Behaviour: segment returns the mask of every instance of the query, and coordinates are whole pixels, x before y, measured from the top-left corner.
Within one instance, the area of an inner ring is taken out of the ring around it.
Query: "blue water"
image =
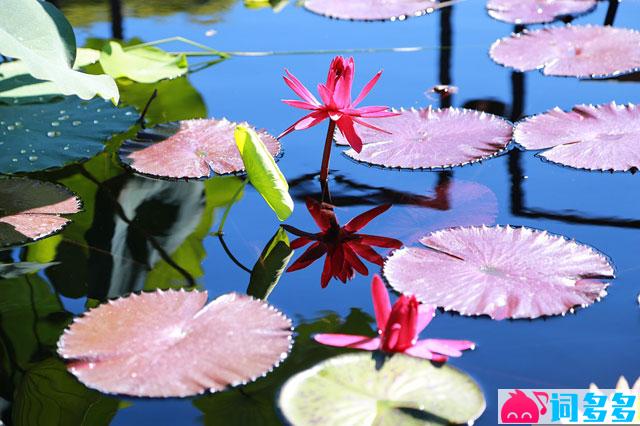
[[[630,174],[589,173],[546,163],[529,153],[515,152],[474,165],[453,169],[445,178],[484,185],[496,196],[485,203],[495,210],[497,224],[523,225],[564,235],[599,249],[613,260],[617,274],[604,301],[566,316],[532,321],[498,321],[440,313],[428,328],[428,336],[474,340],[479,348],[449,362],[472,375],[484,390],[488,408],[476,424],[496,425],[498,388],[585,388],[593,381],[601,387],[612,387],[621,374],[633,381],[640,373],[637,355],[640,351],[640,313],[637,302],[640,277],[640,221],[638,176]],[[537,72],[525,73],[522,88],[512,86],[512,72],[493,63],[486,52],[493,41],[510,33],[514,27],[488,18],[481,0],[468,0],[451,7],[449,19],[452,32],[451,67],[441,70],[440,33],[442,21],[440,12],[400,22],[362,23],[328,20],[291,5],[275,15],[270,9],[250,10],[237,3],[214,23],[200,23],[187,14],[141,18],[124,18],[125,38],[138,37],[146,41],[180,35],[224,51],[279,51],[378,48],[421,46],[425,48],[415,52],[356,53],[356,86],[361,86],[381,67],[384,74],[366,103],[406,107],[439,106],[439,99],[429,99],[423,92],[441,81],[441,71],[460,89],[449,101],[459,107],[472,100],[492,99],[505,104],[505,117],[510,118],[514,91],[524,98],[522,115],[536,114],[556,106],[567,109],[578,103],[639,102],[640,84],[611,81],[578,81],[573,79],[546,77]],[[293,97],[280,77],[286,67],[308,85],[323,80],[331,54],[314,54],[234,58],[188,77],[203,99],[209,116],[249,122],[276,135],[299,117],[302,112],[281,104],[280,99]],[[297,322],[310,321],[331,311],[345,317],[353,307],[372,314],[369,287],[370,278],[358,276],[346,285],[334,281],[324,290],[319,283],[322,261],[304,270],[284,275],[268,300]],[[402,193],[432,196],[441,173],[387,171],[355,164],[334,148],[332,163],[332,196],[350,205],[337,204],[337,216],[344,221],[374,205],[371,187],[392,189]],[[279,164],[289,181],[305,182],[292,187],[297,209],[287,223],[311,232],[316,229],[304,206],[303,197],[319,190],[309,175],[318,171],[326,129],[324,125],[284,138],[285,153]],[[225,228],[225,239],[235,256],[250,268],[280,224],[258,194],[250,186],[242,200],[234,207]],[[202,424],[204,417],[190,400],[132,400],[130,406],[119,410],[112,425],[175,425]],[[212,298],[229,291],[245,291],[249,276],[228,258],[216,237],[204,238],[206,256],[199,282]],[[621,5],[614,25],[640,29],[640,1],[628,0]],[[447,213],[424,208],[416,222],[424,226],[424,234],[439,226],[447,226]],[[77,29],[81,41],[91,37],[110,37],[110,23],[104,22]],[[382,218],[381,223],[371,223],[370,232],[395,237],[396,222]],[[602,2],[593,13],[576,19],[576,23],[603,23],[607,4]],[[416,214],[416,208],[396,205],[389,214],[397,218]],[[64,298],[67,309],[81,312],[85,299]],[[227,418],[214,412],[206,417],[206,424],[227,424]],[[455,213],[464,216],[476,208],[471,201]],[[181,44],[170,44],[167,49],[191,49]],[[210,28],[218,32],[210,38],[204,34]],[[457,200],[466,197],[463,193],[451,195]],[[514,252],[513,258],[527,254]],[[113,273],[106,269],[94,273]]]

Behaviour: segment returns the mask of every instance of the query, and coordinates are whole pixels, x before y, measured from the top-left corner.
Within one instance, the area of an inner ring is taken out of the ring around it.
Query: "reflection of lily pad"
[[[24,179],[5,179],[0,181],[0,246],[9,246],[22,244],[45,237],[61,230],[70,220],[59,215],[76,213],[79,211],[80,201],[64,187],[46,182]]]
[[[120,109],[113,106],[110,102],[98,99],[90,101],[82,101],[75,97],[69,97],[59,102],[40,105],[30,105],[7,107],[0,107],[0,172],[8,173],[29,172],[63,166],[68,163],[89,158],[102,151],[105,147],[104,142],[116,133],[124,132],[136,122],[138,116],[132,108]]]
[[[380,426],[403,425],[426,425],[461,424],[472,422],[481,415],[485,407],[484,397],[478,385],[468,375],[448,365],[437,367],[430,362],[399,354],[384,360],[378,360],[370,354],[350,354],[332,358],[292,377],[283,387],[279,400],[280,407],[287,419],[296,426],[317,425],[376,425]]]

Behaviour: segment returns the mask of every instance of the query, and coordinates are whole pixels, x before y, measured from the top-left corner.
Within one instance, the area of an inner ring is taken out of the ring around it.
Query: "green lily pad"
[[[279,405],[287,420],[296,426],[319,425],[363,426],[370,425],[383,426],[438,425],[471,423],[481,415],[485,408],[484,396],[478,385],[466,374],[448,365],[436,366],[430,362],[399,354],[383,359],[381,354],[358,353],[334,357],[294,376],[284,385],[279,398]]]
[[[114,134],[124,132],[134,124],[139,116],[133,108],[118,109],[109,102],[99,99],[84,101],[72,96],[59,102],[37,105],[26,105],[7,107],[0,106],[0,173],[30,172],[64,166],[65,164],[89,158],[104,150],[104,142]]]
[[[4,0],[0,12],[0,20],[3,24],[0,28],[0,53],[8,57],[23,60],[33,78],[54,82],[60,92],[66,95],[77,95],[85,100],[98,95],[118,103],[119,95],[117,86],[111,76],[86,74],[73,69],[76,53],[76,42],[72,27],[61,12],[50,3],[33,0]]]
[[[100,58],[100,64],[106,73],[115,78],[125,77],[131,80],[142,83],[153,83],[165,79],[172,79],[186,74],[188,70],[188,63],[185,55],[179,55],[171,54],[161,49],[154,47],[131,47],[125,51],[119,43],[111,41],[103,48]]]

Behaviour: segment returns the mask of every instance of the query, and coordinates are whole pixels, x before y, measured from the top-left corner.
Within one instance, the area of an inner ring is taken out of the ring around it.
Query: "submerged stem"
[[[246,177],[240,186],[234,194],[222,216],[220,224],[218,229],[215,235],[219,236],[223,236],[223,229],[232,206],[234,205],[237,199],[244,189],[249,180]]]
[[[325,192],[324,190],[327,186],[328,180],[329,167],[330,157],[334,134],[335,132],[336,122],[330,119],[324,147],[323,156],[320,174],[320,178],[321,184],[323,188],[323,193]]]

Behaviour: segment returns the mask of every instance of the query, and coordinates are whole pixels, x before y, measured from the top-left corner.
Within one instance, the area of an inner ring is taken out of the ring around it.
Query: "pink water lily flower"
[[[474,342],[463,340],[433,339],[418,340],[418,335],[431,321],[435,314],[435,306],[418,303],[414,295],[401,295],[392,308],[386,288],[381,278],[377,275],[373,277],[372,288],[372,296],[379,337],[339,334],[318,334],[313,337],[319,343],[331,346],[353,348],[372,351],[379,350],[388,353],[404,353],[411,356],[440,362],[444,362],[450,357],[458,357],[462,355],[462,351],[475,348]]]
[[[346,59],[340,56],[336,56],[331,63],[326,83],[317,85],[322,102],[319,102],[313,94],[292,74],[286,69],[285,83],[303,100],[282,100],[286,104],[298,108],[313,111],[292,125],[281,134],[278,139],[296,130],[303,130],[314,126],[329,118],[335,124],[354,150],[359,153],[362,149],[362,141],[354,127],[354,123],[376,130],[387,133],[388,132],[362,119],[369,118],[380,118],[398,115],[390,111],[388,106],[372,106],[356,108],[368,94],[381,76],[382,71],[378,72],[364,87],[356,99],[352,101],[351,92],[355,71],[355,67],[353,58]]]

